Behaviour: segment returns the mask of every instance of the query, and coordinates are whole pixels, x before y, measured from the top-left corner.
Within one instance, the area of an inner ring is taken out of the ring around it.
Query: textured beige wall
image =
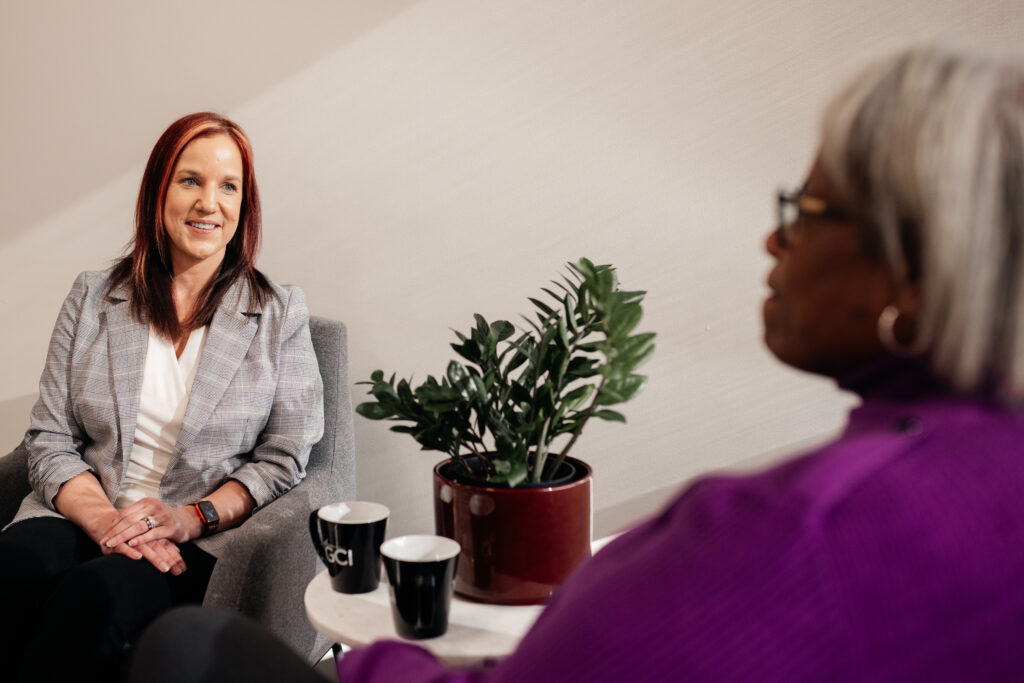
[[[1018,44],[1024,36],[1024,8],[1018,0],[726,0],[706,1],[610,0],[238,2],[177,14],[144,3],[0,2],[3,109],[0,130],[0,307],[8,324],[1,338],[0,443],[13,445],[24,430],[53,318],[77,271],[107,264],[129,237],[132,205],[142,165],[156,136],[174,117],[191,110],[214,108],[239,120],[253,138],[267,219],[262,268],[275,280],[303,285],[314,312],[347,321],[354,379],[378,367],[418,376],[443,371],[452,328],[465,329],[474,311],[495,319],[528,311],[526,297],[579,255],[618,265],[625,286],[649,290],[645,327],[660,333],[646,393],[624,408],[629,425],[592,425],[575,449],[595,466],[598,533],[652,509],[683,481],[711,468],[759,463],[835,432],[852,400],[825,381],[788,371],[761,349],[759,310],[769,263],[760,244],[772,221],[772,190],[799,181],[814,151],[818,113],[831,92],[860,64],[912,41],[946,36],[995,44]],[[436,458],[381,425],[356,418],[360,495],[393,507],[392,533],[430,529],[429,470]]]

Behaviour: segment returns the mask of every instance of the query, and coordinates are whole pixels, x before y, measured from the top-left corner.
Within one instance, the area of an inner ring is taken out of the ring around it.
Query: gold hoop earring
[[[890,304],[883,309],[879,316],[877,324],[878,337],[883,347],[892,354],[903,357],[912,357],[921,355],[925,351],[923,346],[918,339],[910,344],[901,343],[896,337],[894,327],[902,313],[897,306]]]

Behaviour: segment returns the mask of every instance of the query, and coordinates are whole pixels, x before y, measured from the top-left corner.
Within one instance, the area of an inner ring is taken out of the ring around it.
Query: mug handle
[[[309,520],[309,525],[311,538],[314,545],[321,560],[324,561],[324,553],[321,539],[319,535],[318,520],[318,510],[314,510],[310,513]]]

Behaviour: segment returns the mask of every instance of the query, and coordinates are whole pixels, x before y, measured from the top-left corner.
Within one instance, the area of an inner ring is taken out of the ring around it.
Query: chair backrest
[[[324,397],[324,433],[320,441],[313,447],[307,468],[307,480],[326,480],[330,489],[315,497],[327,503],[355,499],[356,485],[353,414],[347,357],[347,331],[345,325],[339,321],[317,316],[310,316],[310,332],[323,383]]]
[[[310,316],[310,332],[324,387],[324,434],[320,442],[313,447],[308,464],[308,478],[318,481],[318,488],[326,488],[314,498],[328,502],[355,499],[355,464],[352,408],[347,359],[347,331],[343,323],[323,317]],[[22,500],[30,491],[27,475],[27,451],[23,441],[9,454],[0,458],[0,527],[6,525],[15,515]]]

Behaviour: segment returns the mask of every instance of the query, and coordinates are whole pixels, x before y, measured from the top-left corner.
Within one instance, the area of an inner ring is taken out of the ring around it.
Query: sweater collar
[[[886,354],[885,356],[862,366],[846,374],[838,380],[839,387],[857,394],[864,399],[885,399],[893,401],[907,401],[927,396],[943,395],[951,393],[949,385],[934,374],[927,357],[902,357]]]

